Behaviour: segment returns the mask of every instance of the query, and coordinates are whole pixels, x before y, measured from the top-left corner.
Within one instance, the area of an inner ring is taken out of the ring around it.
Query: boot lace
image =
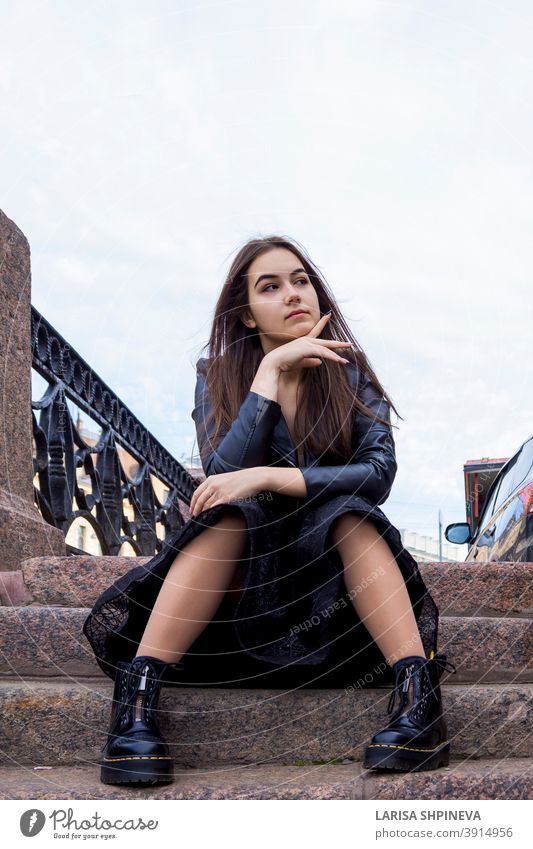
[[[439,680],[443,671],[456,673],[456,666],[447,660],[445,654],[437,653],[431,658],[407,665],[400,669],[393,689],[390,696],[387,708],[387,713],[392,715],[397,698],[399,703],[392,719],[396,718],[408,704],[408,698],[407,694],[412,676],[419,670],[421,674],[421,697],[412,707],[412,714],[415,719],[421,719],[427,707],[428,696],[433,689],[428,668],[429,663],[434,663],[439,671]]]

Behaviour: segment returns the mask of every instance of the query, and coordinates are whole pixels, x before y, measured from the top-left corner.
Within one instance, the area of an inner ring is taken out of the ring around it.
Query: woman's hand
[[[268,485],[263,467],[251,467],[230,472],[211,475],[204,480],[193,493],[190,505],[192,516],[196,517],[200,513],[208,508],[240,498],[250,497],[268,488]]]
[[[321,339],[317,338],[331,317],[331,313],[321,317],[307,334],[280,345],[265,355],[262,362],[268,361],[280,373],[303,367],[310,367],[322,365],[322,358],[345,364],[349,362],[330,349],[346,347],[353,348],[352,343],[345,341]]]

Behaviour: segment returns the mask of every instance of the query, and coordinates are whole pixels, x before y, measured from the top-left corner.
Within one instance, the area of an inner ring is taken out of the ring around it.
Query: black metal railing
[[[32,366],[50,384],[41,399],[31,402],[35,448],[32,472],[38,477],[39,486],[34,486],[35,502],[45,520],[66,533],[77,517],[83,517],[94,530],[103,554],[117,554],[124,543],[129,543],[137,555],[152,555],[161,549],[163,541],[157,537],[156,526],[159,522],[167,536],[185,524],[179,501],[188,505],[198,483],[189,473],[152,435],[109,387],[32,305],[31,313]],[[101,434],[95,445],[87,443],[74,425],[66,401],[68,397],[101,427]],[[117,446],[121,446],[139,465],[134,478],[127,478]],[[150,475],[160,480],[169,489],[165,501],[159,500]],[[91,487],[86,493],[79,485],[76,469],[82,466]],[[126,516],[125,507],[129,502],[133,516]],[[38,422],[35,413],[40,410]]]

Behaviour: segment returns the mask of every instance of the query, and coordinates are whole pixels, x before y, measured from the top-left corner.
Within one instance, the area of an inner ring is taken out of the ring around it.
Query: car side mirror
[[[460,544],[470,543],[472,536],[470,527],[468,523],[452,523],[446,527],[444,534],[446,539],[451,543]]]

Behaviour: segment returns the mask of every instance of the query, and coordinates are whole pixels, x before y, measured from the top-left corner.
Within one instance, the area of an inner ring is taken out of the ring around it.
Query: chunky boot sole
[[[448,741],[433,749],[428,749],[404,746],[370,745],[366,748],[363,767],[369,769],[375,769],[409,771],[420,771],[433,770],[449,765],[450,745]]]
[[[105,759],[101,764],[101,782],[105,784],[144,784],[171,783],[174,779],[172,758],[157,757],[135,758],[136,757],[127,758]]]

